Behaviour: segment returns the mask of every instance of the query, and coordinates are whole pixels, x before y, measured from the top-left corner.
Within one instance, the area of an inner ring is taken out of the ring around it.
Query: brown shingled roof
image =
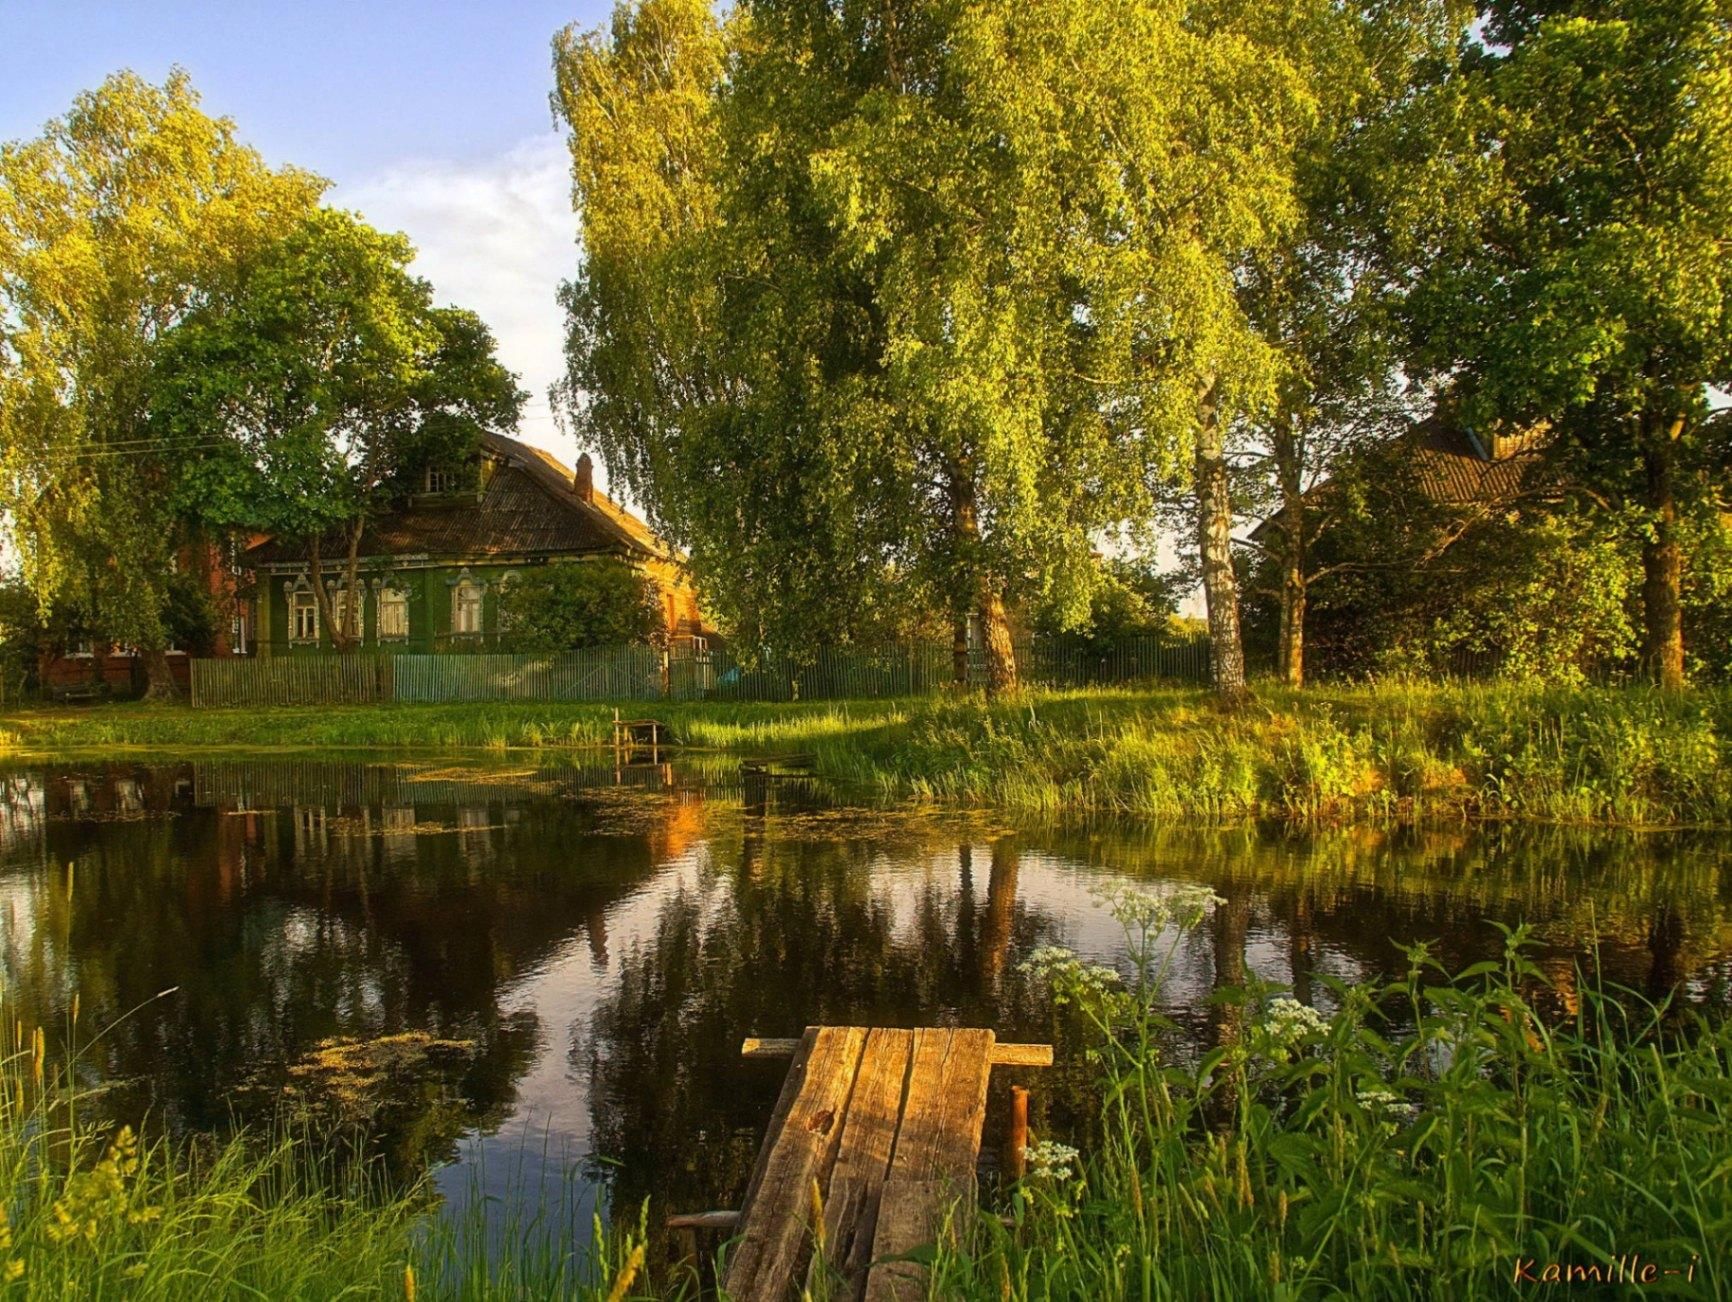
[[[1496,460],[1489,459],[1484,448],[1470,431],[1436,415],[1416,426],[1410,435],[1416,442],[1415,455],[1418,482],[1427,495],[1440,504],[1455,506],[1511,501],[1521,494],[1538,457],[1530,448]]]
[[[415,499],[367,526],[359,549],[364,557],[423,555],[433,558],[463,558],[606,553],[666,556],[670,551],[643,522],[598,492],[586,503],[573,488],[572,473],[548,453],[490,431],[482,436],[482,454],[497,463],[477,502]],[[272,538],[250,549],[247,556],[255,565],[306,560],[307,547],[298,540]],[[325,555],[342,555],[343,547],[333,540]]]

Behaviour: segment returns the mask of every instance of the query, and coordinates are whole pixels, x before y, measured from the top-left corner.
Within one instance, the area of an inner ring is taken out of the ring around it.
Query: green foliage
[[[1506,932],[1505,957],[1452,974],[1422,945],[1409,950],[1406,977],[1381,986],[1326,979],[1328,1014],[1262,985],[1218,990],[1213,1045],[1197,1061],[1161,1012],[1163,987],[1186,929],[1243,903],[1215,897],[1198,907],[1194,890],[1178,897],[1126,892],[1110,902],[1125,927],[1129,957],[1106,969],[1054,950],[1037,953],[1030,969],[1051,983],[1055,1023],[1077,1028],[1099,1065],[1100,1139],[1084,1154],[1043,1144],[1027,1178],[1009,1191],[1009,1225],[983,1215],[959,1246],[939,1246],[933,1292],[952,1297],[1208,1296],[1241,1298],[1526,1296],[1551,1262],[1608,1270],[1621,1254],[1690,1274],[1687,1289],[1718,1296],[1727,1284],[1714,1248],[1732,1228],[1732,1190],[1727,1181],[1732,1029],[1604,985],[1592,974],[1543,971],[1524,931]]]
[[[574,564],[552,565],[518,572],[504,585],[499,598],[499,621],[512,650],[531,652],[552,652],[659,642],[666,637],[666,627],[655,582],[622,561],[604,560]]]
[[[1631,663],[1639,643],[1634,615],[1640,579],[1638,558],[1626,537],[1604,530],[1603,522],[1547,513],[1524,528],[1499,530],[1493,545],[1459,557],[1460,563],[1477,568],[1478,580],[1418,644],[1432,663],[1448,664],[1455,651],[1491,653],[1503,674],[1540,680],[1581,681],[1589,671]]]
[[[73,609],[100,635],[150,651],[165,646],[163,581],[185,532],[175,507],[186,446],[146,422],[156,347],[179,319],[226,292],[251,256],[312,210],[325,183],[293,168],[271,172],[256,153],[237,142],[233,122],[204,115],[185,74],[176,69],[160,88],[124,72],[77,98],[68,114],[47,124],[41,137],[0,148],[0,498],[25,581],[41,606]]]
[[[1171,575],[1159,573],[1146,563],[1118,560],[1103,563],[1088,596],[1087,614],[1081,623],[1066,628],[1062,612],[1048,608],[1035,620],[1035,631],[1050,636],[1072,638],[1083,650],[1099,655],[1132,639],[1165,635],[1174,631],[1174,618],[1181,593],[1180,581]]]
[[[23,697],[35,684],[41,650],[46,634],[40,608],[33,595],[20,582],[0,583],[0,697],[14,701]]]
[[[492,1237],[482,1211],[491,1200],[472,1194],[463,1218],[439,1217],[432,1190],[423,1183],[395,1186],[329,1134],[283,1125],[270,1134],[242,1132],[196,1144],[170,1139],[142,1140],[127,1126],[112,1128],[97,1119],[101,1091],[84,1088],[85,1063],[57,1060],[43,1031],[16,1020],[8,1008],[5,1052],[0,1057],[0,1284],[7,1297],[38,1299],[114,1296],[148,1300],[221,1299],[243,1296],[295,1298],[457,1296],[480,1299],[533,1297],[618,1298],[643,1278],[645,1224],[596,1232],[594,1256],[578,1257],[569,1247],[576,1208],[568,1194],[552,1196],[530,1222],[517,1217]],[[76,1012],[67,1030],[77,1037]]]
[[[211,654],[218,629],[219,613],[206,584],[200,582],[195,574],[177,570],[165,583],[165,600],[162,615],[163,625],[173,645],[191,655],[204,656]]]
[[[1501,5],[1461,74],[1413,102],[1415,174],[1414,277],[1407,305],[1416,345],[1414,370],[1447,377],[1462,395],[1464,419],[1479,427],[1550,425],[1557,459],[1600,500],[1642,507],[1645,654],[1653,674],[1671,686],[1681,682],[1685,666],[1679,614],[1686,534],[1678,521],[1709,487],[1700,465],[1714,458],[1706,391],[1732,380],[1732,73],[1732,25],[1720,0],[1634,0],[1625,4]]]
[[[1146,515],[1150,481],[1180,472],[1205,386],[1244,404],[1267,388],[1267,358],[1236,308],[1233,272],[1243,254],[1294,218],[1290,165],[1295,135],[1315,109],[1300,29],[1329,20],[1327,6],[1237,5],[1195,16],[1137,3],[1051,2],[915,8],[891,24],[863,6],[743,5],[719,28],[706,4],[653,0],[619,9],[610,32],[556,42],[560,111],[569,125],[586,263],[564,295],[569,315],[567,400],[585,436],[669,536],[689,547],[697,575],[738,637],[775,646],[848,637],[862,612],[904,588],[958,615],[1010,598],[1054,606],[1071,623],[1087,608],[1093,529]]]

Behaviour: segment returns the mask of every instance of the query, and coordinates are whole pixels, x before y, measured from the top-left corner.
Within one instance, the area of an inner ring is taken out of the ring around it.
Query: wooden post
[[[1012,1180],[1020,1180],[1025,1177],[1027,1169],[1026,1151],[1029,1145],[1028,1118],[1028,1088],[1021,1086],[1011,1086],[1011,1117],[1006,1168]]]

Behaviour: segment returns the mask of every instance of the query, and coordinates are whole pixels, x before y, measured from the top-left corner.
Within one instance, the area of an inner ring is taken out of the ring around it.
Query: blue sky
[[[569,22],[588,29],[606,22],[609,0],[496,0],[485,4],[447,0],[294,0],[191,3],[186,0],[0,0],[0,140],[31,136],[77,94],[121,67],[160,81],[176,63],[187,69],[209,112],[234,118],[241,136],[274,163],[294,163],[331,179],[330,202],[360,210],[377,225],[406,232],[421,250],[417,270],[433,282],[441,298],[479,311],[499,335],[502,356],[534,394],[522,436],[570,459],[575,449],[556,433],[543,393],[560,368],[561,318],[553,293],[575,265],[565,154],[549,110],[551,37]]]

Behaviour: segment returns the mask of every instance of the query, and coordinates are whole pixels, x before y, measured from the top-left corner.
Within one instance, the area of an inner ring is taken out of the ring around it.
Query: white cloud
[[[437,301],[475,310],[496,334],[501,358],[530,392],[520,436],[569,462],[575,454],[570,439],[561,437],[548,409],[547,388],[563,371],[563,314],[555,298],[558,283],[575,271],[577,257],[566,148],[561,137],[551,132],[524,140],[500,156],[472,161],[416,160],[396,164],[378,175],[333,191],[331,202],[358,211],[377,228],[405,231],[419,250],[414,270],[433,284]]]

